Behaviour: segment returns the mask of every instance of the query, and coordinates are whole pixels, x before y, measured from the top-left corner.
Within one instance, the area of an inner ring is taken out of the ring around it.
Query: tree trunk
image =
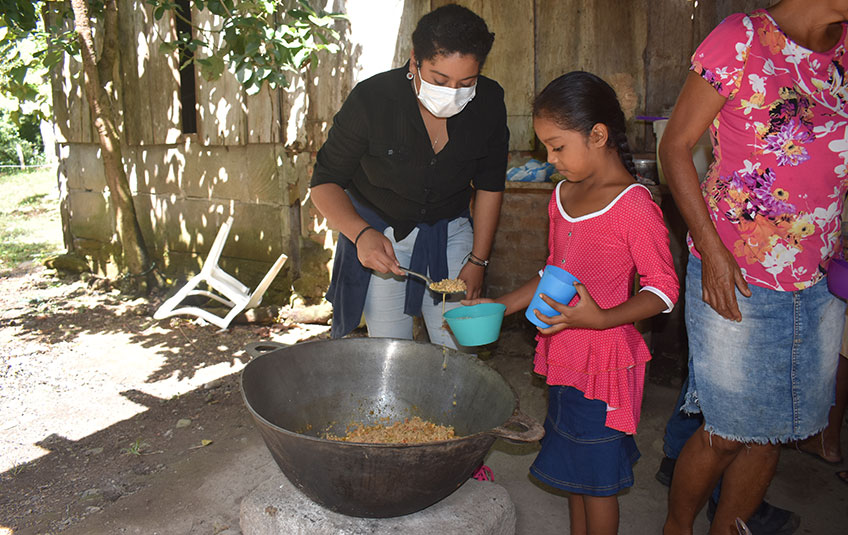
[[[114,67],[118,52],[116,0],[106,0],[105,7],[103,52],[99,61],[96,56],[94,40],[92,34],[88,0],[71,0],[82,57],[85,89],[94,124],[98,134],[104,168],[117,228],[117,236],[122,252],[121,262],[130,275],[140,275],[150,271],[151,261],[139,226],[128,179],[123,165],[120,135],[118,131],[111,97],[109,92],[112,88]]]

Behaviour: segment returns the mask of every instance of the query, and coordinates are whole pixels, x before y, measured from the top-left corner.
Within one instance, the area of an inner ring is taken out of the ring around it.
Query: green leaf
[[[6,71],[7,75],[13,79],[16,83],[23,84],[27,74],[28,66],[23,64],[14,67]]]
[[[261,46],[261,42],[258,37],[254,36],[250,36],[245,46],[244,50],[244,54],[250,56],[256,55],[259,51]]]
[[[238,81],[243,85],[247,85],[247,82],[254,76],[254,72],[247,63],[243,63],[235,72],[235,76]]]
[[[64,57],[64,51],[59,48],[49,48],[46,52],[42,60],[44,64],[48,69],[52,67],[61,63]]]
[[[260,80],[254,77],[249,85],[246,85],[246,93],[251,96],[257,94],[261,91],[263,80]]]
[[[258,92],[266,81],[271,86],[286,86],[289,81],[283,72],[298,72],[317,57],[316,52],[324,50],[333,53],[340,51],[339,34],[333,26],[333,22],[344,15],[315,10],[307,0],[195,0],[193,8],[221,18],[217,30],[196,32],[194,36],[180,35],[180,41],[187,51],[194,52],[200,49],[214,50],[215,54],[195,61],[201,75],[208,79],[217,79],[227,67],[250,94]],[[178,9],[172,0],[145,0],[156,9],[164,9],[165,15],[169,10]],[[159,47],[162,53],[173,53],[174,44]]]
[[[306,47],[303,47],[294,55],[292,63],[296,68],[301,68],[305,65],[308,60],[311,53],[310,49]]]
[[[196,59],[195,62],[200,68],[201,74],[208,80],[213,81],[219,79],[224,69],[224,62],[222,58],[216,55],[205,58]]]
[[[178,47],[180,43],[173,41],[169,42],[162,42],[159,46],[159,50],[160,54],[167,55],[173,53]]]

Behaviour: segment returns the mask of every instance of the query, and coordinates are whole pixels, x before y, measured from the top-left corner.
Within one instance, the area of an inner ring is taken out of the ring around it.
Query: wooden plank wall
[[[536,94],[548,83],[563,73],[575,70],[585,70],[598,75],[612,85],[618,93],[627,117],[631,122],[636,113],[642,111],[645,92],[645,68],[643,56],[648,37],[646,29],[647,25],[646,0],[536,0],[537,33],[536,38]],[[642,140],[637,138],[636,145],[642,144]]]
[[[532,130],[531,105],[533,97],[554,78],[572,70],[588,70],[607,80],[617,90],[629,121],[628,129],[635,151],[653,151],[654,138],[649,125],[636,120],[635,115],[659,115],[670,112],[688,70],[689,58],[697,45],[727,14],[769,6],[772,0],[724,0],[695,2],[686,0],[455,0],[483,17],[496,36],[495,44],[482,72],[496,80],[505,88],[511,138],[510,150],[523,151],[536,149]],[[420,16],[452,0],[410,0],[405,4],[396,47],[395,66],[402,65],[409,56],[412,32]]]
[[[696,4],[690,0],[664,0],[648,3],[648,39],[645,57],[646,79],[646,97],[645,110],[652,115],[667,115],[674,106],[680,89],[687,75],[691,56],[697,46],[727,15],[737,12],[750,12],[758,8],[765,8],[775,2],[771,0],[731,0],[701,1]]]
[[[264,89],[251,97],[229,71],[211,83],[197,75],[197,134],[183,135],[177,59],[159,53],[161,39],[174,33],[172,20],[156,21],[144,0],[119,0],[121,53],[113,94],[120,111],[119,126],[124,134],[126,166],[141,210],[145,232],[158,238],[173,253],[196,254],[202,244],[194,239],[200,234],[212,236],[223,213],[239,213],[237,234],[267,228],[267,236],[254,260],[264,261],[282,246],[290,255],[289,266],[297,270],[300,234],[315,239],[319,219],[306,202],[312,155],[323,143],[331,121],[352,87],[362,45],[346,39],[340,55],[328,56],[285,90]],[[697,4],[692,0],[455,0],[481,15],[497,37],[482,73],[500,82],[505,91],[512,152],[536,151],[530,107],[534,96],[557,75],[576,69],[590,70],[609,81],[618,92],[630,121],[629,136],[636,152],[653,152],[655,142],[649,125],[633,119],[636,114],[659,115],[669,111],[685,78],[692,50],[727,14],[767,6],[772,0],[702,0]],[[112,226],[97,142],[84,92],[80,63],[67,59],[52,72],[55,129],[63,156],[60,169],[69,190],[68,211],[73,237],[109,243]],[[404,2],[393,54],[395,67],[409,59],[412,31],[422,15],[452,0],[398,0]],[[320,0],[327,9],[345,12],[348,5],[380,9],[374,0]],[[220,21],[194,10],[193,21],[200,28],[216,29]],[[349,36],[345,22],[338,22],[337,29]],[[328,243],[330,234],[325,228],[321,245]]]
[[[631,140],[637,149],[652,150],[653,138],[647,127],[632,120],[635,114],[662,115],[672,108],[687,71],[691,53],[704,36],[728,14],[768,6],[772,0],[716,0],[696,2],[692,0],[456,0],[481,15],[496,34],[495,44],[483,72],[498,81],[505,89],[512,140],[510,149],[520,151],[535,149],[530,113],[532,97],[556,76],[574,69],[590,70],[609,81],[620,94],[631,119]],[[257,95],[248,97],[229,71],[212,83],[197,77],[198,141],[204,145],[236,146],[251,143],[295,143],[314,150],[322,144],[329,123],[353,84],[349,74],[356,59],[356,48],[353,44],[315,69],[304,79],[310,102],[300,135],[286,140],[286,123],[295,94],[265,88]],[[174,32],[170,21],[154,21],[150,8],[138,0],[121,0],[121,36],[135,36],[121,41],[120,97],[124,108],[123,126],[128,144],[174,144],[181,133],[180,105],[177,90],[179,82],[175,58],[158,54],[160,36]],[[95,143],[77,62],[70,61],[53,72],[54,83],[63,90],[53,98],[59,142]],[[394,66],[400,66],[408,59],[413,28],[423,14],[452,0],[405,0],[395,49]],[[214,29],[218,22],[195,11],[193,17],[198,27]],[[334,0],[332,9],[344,11],[347,3],[368,0]],[[322,83],[333,78],[337,84]]]
[[[645,53],[648,43],[649,8],[662,11],[664,5],[685,3],[691,8],[692,0],[456,0],[461,4],[481,15],[496,35],[495,44],[483,70],[484,74],[498,81],[506,90],[506,101],[511,138],[510,149],[514,151],[529,151],[537,149],[532,128],[532,99],[545,85],[558,76],[572,70],[588,70],[606,79],[619,93],[631,124],[635,125],[635,115],[645,113],[646,99],[651,89],[647,82]],[[395,66],[403,64],[409,56],[411,36],[418,19],[428,11],[450,2],[450,0],[413,0],[405,4],[396,47]],[[644,130],[637,129],[630,140],[638,147],[653,143],[653,139],[646,140]]]
[[[52,110],[54,122],[54,130],[57,143],[87,143],[96,142],[97,137],[94,131],[85,92],[82,69],[82,63],[75,61],[69,61],[66,55],[64,60],[54,67],[50,73],[52,90]],[[48,3],[45,9],[44,15],[50,25],[61,24],[62,29],[67,31],[73,29],[73,21],[69,19],[61,20],[62,5]]]
[[[323,54],[317,64],[310,65],[303,81],[307,103],[305,115],[297,127],[290,130],[296,130],[304,137],[298,140],[298,148],[304,148],[310,151],[317,151],[325,141],[334,116],[354,85],[354,70],[359,57],[358,45],[349,41],[349,25],[347,21],[337,20],[334,26],[343,38],[340,52],[334,55]],[[345,12],[347,0],[335,0],[327,9],[333,12]]]
[[[505,95],[511,139],[510,146],[511,150],[528,150],[533,144],[534,136],[532,130],[531,110],[534,93],[534,0],[517,0],[494,2],[487,0],[462,0],[458,3],[470,9],[482,17],[491,31],[495,33],[495,42],[483,70],[485,75],[499,82],[505,89]],[[453,1],[452,0],[433,0],[431,6],[432,10]]]
[[[179,96],[180,83],[176,53],[165,55],[158,50],[163,37],[175,34],[170,21],[164,18],[158,21],[153,17],[151,5],[137,5],[131,0],[119,0],[119,32],[121,36],[132,36],[132,38],[121,40],[120,76],[123,119],[123,127],[126,143],[131,145],[175,143],[181,134],[181,106]]]

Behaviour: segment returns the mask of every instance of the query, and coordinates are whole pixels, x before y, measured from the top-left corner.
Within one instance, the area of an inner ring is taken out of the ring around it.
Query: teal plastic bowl
[[[496,303],[482,303],[477,305],[467,306],[461,306],[444,313],[444,317],[459,344],[465,346],[477,346],[491,343],[498,339],[506,307],[502,304]]]

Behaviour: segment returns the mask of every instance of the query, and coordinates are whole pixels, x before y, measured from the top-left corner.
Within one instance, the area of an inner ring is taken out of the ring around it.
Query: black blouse
[[[448,142],[438,154],[434,153],[417,102],[411,81],[406,78],[408,65],[376,75],[358,84],[351,92],[335,117],[326,142],[318,152],[311,186],[335,182],[364,204],[372,208],[394,228],[396,240],[404,239],[418,223],[432,224],[443,219],[453,219],[468,209],[473,188],[495,192],[504,190],[509,136],[503,90],[495,81],[479,75],[475,97],[460,113],[447,119]]]

